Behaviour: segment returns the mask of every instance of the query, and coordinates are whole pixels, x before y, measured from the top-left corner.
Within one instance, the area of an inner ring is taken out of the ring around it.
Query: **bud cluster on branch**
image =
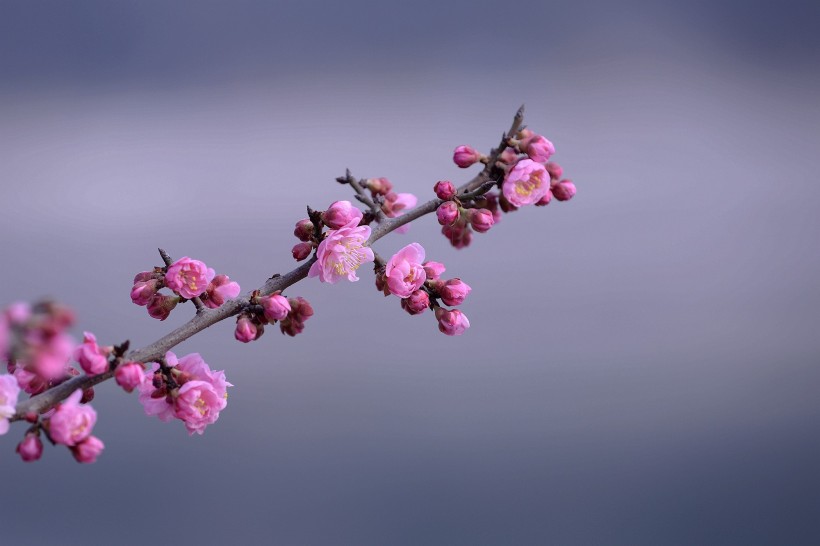
[[[161,421],[181,420],[189,434],[202,434],[227,405],[229,383],[223,371],[213,370],[198,353],[177,357],[170,349],[219,321],[236,316],[235,339],[246,344],[259,339],[267,327],[278,323],[281,333],[294,336],[303,332],[315,309],[301,296],[284,296],[283,291],[308,276],[330,284],[359,281],[359,268],[372,262],[377,291],[399,298],[401,309],[413,316],[431,310],[439,331],[450,336],[463,335],[471,323],[459,308],[472,290],[461,278],[444,278],[445,265],[428,259],[422,245],[413,241],[385,261],[371,246],[387,233],[406,231],[413,220],[434,212],[444,237],[457,249],[471,245],[474,233],[486,233],[506,214],[528,205],[547,206],[552,200],[565,201],[575,196],[575,184],[564,178],[562,168],[550,160],[556,149],[548,139],[523,127],[523,106],[498,146],[485,155],[468,146],[457,146],[452,159],[460,169],[481,163],[483,170],[459,188],[446,179],[433,184],[434,198],[420,205],[412,193],[397,193],[387,178],[355,179],[349,171],[336,181],[350,186],[356,200],[365,205],[365,211],[346,200],[333,202],[324,210],[307,209],[308,216],[296,222],[294,233],[299,242],[291,249],[294,260],[304,263],[285,275],[274,275],[261,287],[241,297],[239,284],[197,259],[185,257],[174,260],[160,248],[163,265],[136,274],[130,294],[133,303],[146,308],[150,316],[161,321],[189,300],[197,311],[189,321],[147,347],[131,351],[127,340],[117,345],[100,345],[91,332],[84,332],[82,342],[76,345],[68,332],[75,322],[74,312],[57,302],[12,303],[0,315],[0,359],[7,364],[7,374],[0,375],[0,435],[7,433],[13,420],[29,423],[16,450],[24,462],[39,460],[43,451],[43,441],[66,446],[79,463],[94,462],[105,447],[102,441],[91,434],[98,415],[91,405],[95,385],[112,377],[125,392],[136,391],[146,414],[157,416]],[[21,401],[21,392],[30,396]]]

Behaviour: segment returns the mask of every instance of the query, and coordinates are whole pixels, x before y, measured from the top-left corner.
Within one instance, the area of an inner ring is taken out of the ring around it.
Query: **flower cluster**
[[[99,438],[90,435],[97,419],[97,413],[92,407],[81,402],[83,392],[78,389],[67,398],[63,403],[59,404],[49,418],[44,421],[43,427],[51,441],[68,447],[77,461],[81,463],[94,463],[105,446]],[[32,451],[37,451],[36,446],[32,447],[24,445],[28,441],[28,435],[18,447],[18,451],[24,460],[32,455]]]
[[[238,315],[235,332],[235,338],[244,343],[248,343],[257,339],[264,333],[264,325],[278,323],[283,334],[294,336],[304,330],[304,322],[313,315],[313,308],[303,297],[287,298],[277,292],[268,296],[260,296],[257,292],[252,296],[250,304]]]
[[[162,363],[153,363],[151,369],[145,373],[139,387],[139,399],[144,408],[146,415],[156,415],[162,422],[167,422],[174,418],[182,420],[189,434],[203,434],[206,427],[217,420],[220,412],[227,406],[227,387],[233,386],[226,381],[224,371],[212,371],[199,354],[195,353],[178,358],[173,352],[167,352]]]
[[[563,170],[558,164],[549,161],[556,150],[552,142],[528,129],[523,129],[514,138],[508,139],[508,145],[499,155],[494,168],[499,169],[504,173],[499,192],[489,192],[463,203],[454,192],[442,191],[441,181],[435,187],[436,195],[445,202],[440,205],[436,215],[442,227],[442,232],[455,248],[467,247],[472,239],[472,231],[484,233],[500,220],[501,212],[508,213],[527,205],[546,206],[554,196],[558,201],[567,201],[575,195],[576,189],[572,181],[562,178]],[[487,163],[489,159],[468,146],[460,146],[455,149],[453,159],[457,166],[465,168],[479,162]]]
[[[146,307],[150,316],[159,320],[165,320],[178,303],[198,297],[207,308],[218,308],[227,300],[237,297],[240,291],[240,286],[225,275],[216,275],[214,270],[201,261],[192,259],[186,256],[165,267],[157,267],[150,271],[139,272],[135,277],[131,293],[133,303]],[[170,289],[174,295],[164,294],[159,291],[164,287]]]
[[[425,262],[425,250],[419,243],[412,243],[399,250],[385,265],[383,269],[376,267],[376,288],[387,296],[392,294],[401,298],[401,306],[408,314],[419,315],[429,308],[433,309],[441,332],[451,336],[463,334],[470,325],[466,316],[459,309],[446,309],[442,304],[454,307],[462,304],[471,290],[470,286],[457,278],[446,280],[440,279],[445,270],[444,264],[431,261]]]

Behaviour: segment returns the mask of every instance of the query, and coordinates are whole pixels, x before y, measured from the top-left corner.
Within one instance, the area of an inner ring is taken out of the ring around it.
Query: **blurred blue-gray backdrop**
[[[434,181],[469,177],[450,162],[455,145],[493,146],[519,104],[526,103],[529,125],[557,143],[557,159],[580,189],[574,201],[510,215],[467,250],[451,250],[430,217],[377,244],[384,256],[415,240],[475,289],[464,307],[474,326],[460,339],[441,336],[431,316],[410,317],[374,291],[369,271],[358,284],[323,285],[307,280],[287,292],[307,297],[317,310],[304,335],[290,340],[272,330],[255,344],[235,343],[231,323],[220,324],[178,348],[177,353],[199,352],[234,383],[228,408],[204,436],[189,438],[181,425],[146,418],[138,401],[109,383],[97,388],[98,426],[107,448],[97,465],[78,466],[63,449],[47,449],[42,462],[23,466],[12,451],[24,428],[18,424],[0,442],[2,544],[285,544],[289,545],[714,544],[820,544],[820,308],[820,184],[820,44],[818,3],[759,1],[615,2],[390,2],[295,2],[0,2],[0,303],[51,295],[76,308],[81,324],[105,343],[146,344],[189,318],[185,308],[161,324],[128,300],[132,275],[159,263],[156,246],[201,259],[249,289],[291,266],[292,227],[308,203],[318,209],[350,195],[332,180],[348,167],[359,177],[386,176],[401,190],[429,198]]]

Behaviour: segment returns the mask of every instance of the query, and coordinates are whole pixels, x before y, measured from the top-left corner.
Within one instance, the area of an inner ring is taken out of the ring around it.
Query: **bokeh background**
[[[199,352],[236,385],[218,422],[201,437],[188,438],[181,423],[146,418],[137,400],[108,383],[97,389],[98,426],[107,449],[96,465],[78,466],[64,449],[47,449],[42,462],[24,466],[13,451],[24,429],[18,423],[0,442],[2,544],[284,544],[289,545],[820,544],[820,258],[820,184],[820,10],[817,3],[758,1],[598,2],[381,1],[5,2],[0,2],[0,303],[51,295],[77,309],[81,325],[104,342],[144,345],[190,317],[183,307],[161,324],[128,300],[132,275],[159,263],[156,247],[201,259],[250,289],[291,266],[292,227],[308,204],[318,209],[350,195],[332,180],[349,167],[357,177],[387,176],[397,188],[427,199],[439,178],[461,182],[471,175],[451,164],[451,150],[464,142],[485,150],[495,144],[521,102],[527,105],[527,124],[557,143],[557,160],[580,189],[575,200],[511,214],[467,250],[450,249],[430,216],[376,246],[384,256],[415,240],[474,288],[464,308],[473,327],[459,339],[441,336],[431,315],[411,317],[375,292],[368,270],[358,284],[299,283],[287,293],[307,297],[317,310],[302,337],[286,338],[272,330],[250,346],[233,341],[233,323],[219,324],[177,348],[177,353]]]

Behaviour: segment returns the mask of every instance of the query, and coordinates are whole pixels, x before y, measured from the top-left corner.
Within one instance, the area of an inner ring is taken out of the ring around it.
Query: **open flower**
[[[76,389],[64,402],[59,405],[49,421],[49,433],[54,442],[69,446],[74,446],[89,437],[97,418],[96,412],[91,406],[80,404],[83,393],[81,389]]]
[[[354,219],[338,230],[331,230],[319,245],[316,254],[317,260],[310,268],[308,276],[313,277],[319,276],[320,281],[333,284],[344,278],[352,282],[359,280],[355,272],[363,264],[374,260],[373,250],[363,245],[370,236],[372,229],[368,226],[357,226],[359,219]]]
[[[419,289],[426,279],[426,273],[423,264],[425,256],[425,249],[419,243],[412,243],[402,249],[391,258],[386,265],[385,272],[387,286],[391,293],[402,298],[406,298]]]
[[[84,342],[75,349],[73,357],[77,360],[82,368],[89,376],[98,375],[108,370],[108,356],[111,351],[111,347],[101,347],[97,344],[95,335],[89,332],[84,332]]]
[[[203,293],[215,276],[215,271],[205,265],[202,261],[190,259],[186,256],[178,260],[168,267],[165,277],[166,286],[184,298],[189,299],[196,297]]]
[[[503,196],[515,207],[519,207],[536,203],[549,191],[549,176],[544,166],[530,159],[521,159],[508,173],[502,185]]]

